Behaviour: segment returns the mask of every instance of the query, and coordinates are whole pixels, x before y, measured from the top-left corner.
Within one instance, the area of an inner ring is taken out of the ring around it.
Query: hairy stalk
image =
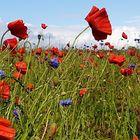
[[[73,48],[75,44],[75,43],[80,36],[82,34],[90,27],[88,26],[84,29],[76,36],[72,45]]]
[[[2,47],[4,36],[5,36],[8,31],[9,33],[9,28],[7,31],[6,29],[6,33],[5,31],[3,35],[2,35],[0,44],[1,46],[0,47]]]

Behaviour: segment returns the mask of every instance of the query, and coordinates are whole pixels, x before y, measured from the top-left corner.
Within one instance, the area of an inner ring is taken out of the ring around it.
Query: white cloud
[[[72,45],[72,43],[74,39],[85,27],[83,26],[74,25],[76,26],[51,26],[49,27],[45,30],[43,30],[43,34],[45,35],[45,40],[49,41],[48,40],[49,35],[51,35],[51,43],[52,45],[65,44],[70,41]],[[115,27],[113,28],[113,32],[111,36],[108,36],[108,37],[104,42],[108,41],[117,48],[121,48],[124,46],[136,46],[136,41],[135,43],[134,39],[139,37],[140,33],[140,29],[137,27],[123,26],[119,26],[121,27]],[[76,44],[80,46],[86,43],[88,45],[96,43],[98,43],[99,42],[95,41],[94,37],[92,36],[91,29],[89,29],[81,35],[78,39]],[[41,28],[33,28],[33,30],[31,29],[34,35],[35,36],[39,33],[41,32]],[[124,32],[127,34],[128,38],[128,40],[121,40],[122,36],[122,32]]]
[[[66,26],[59,26],[53,25],[49,26],[44,30],[40,28],[42,27],[37,27],[30,23],[26,23],[29,29],[29,40],[32,42],[37,43],[37,35],[41,33],[42,34],[44,35],[44,40],[41,45],[46,46],[49,44],[49,36],[51,45],[60,47],[63,46],[70,41],[72,45],[72,43],[74,39],[85,27],[85,26],[78,25]],[[140,38],[140,28],[136,26],[137,27],[129,26],[121,26],[119,27],[113,27],[113,32],[111,36],[108,36],[107,40],[103,41],[105,42],[108,41],[117,48],[121,48],[124,46],[136,46],[136,43],[134,42],[134,38]],[[94,44],[99,42],[95,41],[94,37],[92,36],[91,29],[89,29],[81,35],[78,39],[76,43],[80,46],[82,45],[82,46],[86,43],[87,45],[91,45],[91,43]],[[0,26],[1,26],[0,34],[2,37],[2,35],[7,29],[7,27],[5,23],[0,19]],[[121,40],[122,31],[123,32],[125,32],[128,36],[128,38],[129,42],[125,40]],[[6,35],[5,38],[14,37],[9,34]],[[135,17],[138,18],[140,17]]]
[[[109,41],[116,47],[114,48],[119,48],[119,49],[123,47],[124,46],[136,46],[136,42],[133,40],[136,38],[140,38],[139,36],[140,34],[140,29],[138,27],[122,26],[120,27],[115,27],[113,28],[113,32],[111,36],[108,37],[107,41]],[[127,34],[128,38],[128,40],[122,39],[124,40],[121,40],[122,36],[122,32],[125,32]]]

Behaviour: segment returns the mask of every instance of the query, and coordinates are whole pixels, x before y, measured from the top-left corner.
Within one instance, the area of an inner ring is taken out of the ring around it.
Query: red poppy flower
[[[63,57],[64,55],[63,51],[60,51],[59,49],[58,55],[59,57]]]
[[[10,22],[8,25],[8,29],[10,30],[11,34],[22,39],[26,39],[28,36],[27,31],[27,27],[24,25],[23,20],[15,20],[17,21]]]
[[[45,24],[41,24],[41,27],[44,29],[48,28],[47,27],[47,25]]]
[[[12,123],[10,123],[12,122],[8,120],[3,118],[0,118],[0,125],[2,125],[7,127],[11,126]]]
[[[108,46],[110,45],[110,42],[106,42],[105,45]]]
[[[80,64],[80,68],[83,69],[87,66],[84,64]]]
[[[89,60],[89,62],[93,63],[94,61],[94,59],[92,58],[87,59]]]
[[[50,51],[55,55],[57,55],[59,53],[59,49],[55,47],[53,47],[53,49],[52,47]]]
[[[133,136],[132,140],[139,140],[137,136]]]
[[[107,46],[110,48],[108,49],[114,49],[114,46],[112,45]]]
[[[9,46],[11,50],[15,49],[17,46],[18,41],[17,40],[16,38],[11,38],[13,39],[6,39],[4,42],[4,44],[7,48]]]
[[[137,75],[140,75],[140,70],[136,70]]]
[[[131,49],[127,51],[128,54],[132,56],[135,56],[136,52],[136,49]]]
[[[123,32],[122,35],[123,38],[126,39],[128,38],[126,34]]]
[[[15,65],[18,72],[19,72],[24,75],[24,73],[25,75],[27,70],[27,66],[26,62],[17,62]]]
[[[26,48],[24,47],[20,48],[18,48],[18,52],[20,55],[24,55],[25,51],[26,53]]]
[[[12,128],[10,128],[11,124],[12,123],[8,120],[3,118],[0,118],[0,140],[14,140],[15,134],[16,136],[16,130]]]
[[[79,56],[83,55],[83,51],[81,50],[79,50]]]
[[[103,8],[100,10],[95,6],[93,6],[93,7],[85,19],[89,24],[90,28],[91,26],[93,37],[94,35],[95,40],[102,40],[107,38],[107,35],[111,35],[112,33],[112,28],[109,20],[108,15],[105,8]]]
[[[137,54],[137,57],[140,58],[140,54]]]
[[[124,65],[123,64],[126,60],[124,56],[118,56],[113,53],[110,54],[109,62],[111,63],[118,64],[120,66]]]
[[[57,58],[60,64],[61,63],[63,62],[63,59],[60,57]]]
[[[49,52],[48,50],[45,50],[45,55],[47,56]]]
[[[19,96],[16,96],[15,99],[15,103],[16,105],[20,105],[21,104],[21,100]]]
[[[99,52],[96,56],[101,59],[105,56],[104,54],[100,53]]]
[[[79,93],[79,94],[82,98],[83,95],[87,93],[87,89],[86,88],[82,88]]]
[[[15,57],[17,53],[17,50],[15,49],[14,48],[11,52],[11,54]]]
[[[122,75],[127,76],[128,76],[132,75],[133,71],[133,69],[131,68],[121,68],[121,71],[120,71]]]
[[[14,72],[13,75],[14,78],[19,80],[22,76],[23,75],[19,72]]]
[[[4,50],[8,47],[2,46],[0,47],[0,51],[6,51]]]
[[[95,50],[96,49],[97,49],[98,46],[96,44],[91,47]]]
[[[7,100],[10,98],[10,87],[8,83],[6,81],[2,80],[1,82],[0,80],[0,95],[2,99]]]
[[[33,90],[34,86],[32,83],[28,83],[25,90],[29,92]]]
[[[37,55],[41,55],[42,51],[42,48],[38,48],[36,49],[35,49],[34,53]]]

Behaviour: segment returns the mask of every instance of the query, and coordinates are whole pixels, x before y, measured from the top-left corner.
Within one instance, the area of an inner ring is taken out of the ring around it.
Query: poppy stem
[[[20,81],[13,77],[10,78],[12,78],[17,82],[24,88],[25,87]]]
[[[6,32],[5,31],[3,35],[2,35],[0,44],[1,46],[0,47],[2,47],[4,36],[5,36],[8,31],[9,33],[9,28]]]
[[[82,30],[75,38],[73,42],[72,47],[74,47],[75,43],[80,36],[82,34],[90,27],[88,26]]]
[[[38,49],[41,39],[42,35],[41,37],[40,33],[38,36],[38,40],[37,47]]]
[[[99,74],[99,78],[95,84],[94,89],[98,86],[99,83],[101,78],[103,75],[108,63],[108,60],[106,60],[106,61],[100,75]]]
[[[23,83],[14,77],[12,76],[9,77],[8,75],[7,78],[12,78],[13,79],[20,84],[21,87],[25,88],[25,85],[23,84],[21,84]],[[27,93],[29,92],[27,91],[26,91]]]
[[[31,50],[30,51],[32,50],[32,45],[30,41],[27,40],[25,41],[23,46],[26,47],[26,44],[29,44],[29,47],[27,47]]]

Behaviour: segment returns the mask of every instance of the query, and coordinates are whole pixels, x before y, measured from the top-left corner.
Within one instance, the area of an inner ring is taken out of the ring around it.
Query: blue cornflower
[[[2,79],[6,77],[6,75],[4,71],[2,70],[0,70],[0,79]]]
[[[61,100],[59,104],[62,106],[67,106],[72,104],[72,100],[69,98],[65,100]]]
[[[13,112],[13,116],[14,114],[15,118],[19,119],[19,116],[23,114],[23,112],[22,111],[18,109],[14,109]]]
[[[133,68],[133,69],[137,66],[135,64],[131,64],[127,67],[129,68]]]
[[[59,64],[58,59],[56,58],[52,58],[49,62],[50,66],[52,66],[54,68],[58,68]]]

